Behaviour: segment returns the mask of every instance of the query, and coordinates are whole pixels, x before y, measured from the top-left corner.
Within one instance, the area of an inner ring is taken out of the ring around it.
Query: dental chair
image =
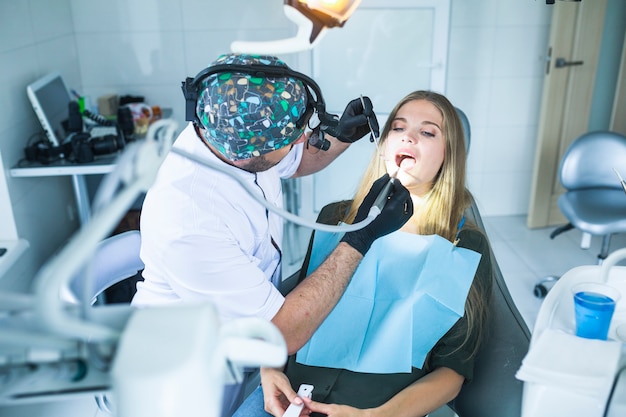
[[[558,207],[569,222],[557,228],[550,235],[551,239],[574,228],[583,232],[581,248],[586,249],[590,247],[591,236],[602,236],[601,250],[597,256],[597,264],[601,264],[608,255],[612,235],[626,232],[626,191],[615,171],[626,176],[626,137],[616,132],[604,131],[595,131],[583,134],[572,142],[562,157],[559,168],[559,181],[566,191],[558,199]],[[535,285],[534,295],[542,299],[548,292],[548,284],[557,280],[559,276],[550,276],[542,279]]]
[[[523,384],[514,377],[515,373],[528,350],[531,334],[523,318],[514,303],[494,254],[491,251],[492,266],[494,277],[492,297],[490,303],[489,334],[479,352],[475,367],[475,373],[473,381],[464,385],[459,394],[448,406],[460,417],[520,417],[523,391]],[[485,227],[475,200],[464,215],[472,221],[486,234]],[[461,109],[456,108],[464,128],[466,149],[469,154],[471,139],[471,130],[468,117]]]
[[[468,154],[469,152],[471,141],[471,129],[468,116],[460,109],[455,107],[456,110],[460,118],[463,127],[466,151]]]
[[[523,383],[514,377],[528,349],[531,337],[530,332],[523,318],[514,304],[494,255],[491,253],[493,272],[493,290],[490,303],[490,322],[488,328],[488,335],[478,354],[473,380],[463,386],[459,395],[448,406],[460,417],[521,417]],[[328,219],[336,217],[334,213],[347,207],[348,201],[328,204],[321,210],[317,221],[323,223]],[[475,202],[466,212],[466,217],[473,222],[485,233],[485,228]],[[303,278],[298,271],[284,281],[281,290],[285,295]],[[302,269],[307,270],[311,252],[312,236]]]
[[[531,338],[531,334],[523,318],[515,305],[495,257],[492,251],[493,287],[490,303],[488,334],[478,353],[473,380],[463,386],[459,394],[448,406],[459,417],[520,417],[523,391],[523,383],[515,378],[515,374],[528,350]],[[317,221],[323,223],[325,219],[333,218],[338,209],[342,211],[348,202],[339,202],[327,205],[320,212]],[[486,231],[475,200],[465,213],[468,220],[473,221],[486,235]],[[303,278],[298,271],[284,281],[281,290],[286,295]],[[466,148],[469,152],[470,140],[470,123],[464,112],[457,108],[464,129]],[[301,270],[307,271],[312,246],[313,236],[311,236],[307,253]]]
[[[523,383],[515,378],[515,374],[528,350],[531,334],[523,318],[515,305],[493,252],[491,252],[493,275],[493,290],[490,303],[490,314],[487,338],[479,351],[475,366],[474,379],[463,386],[458,396],[448,405],[460,417],[520,417],[523,389]],[[471,220],[486,234],[485,228],[475,201],[466,212],[466,217]]]
[[[515,378],[515,374],[528,350],[531,337],[530,331],[514,302],[505,281],[495,256],[491,250],[491,255],[493,274],[493,288],[490,304],[490,314],[487,338],[480,349],[475,366],[474,379],[463,386],[459,394],[448,406],[460,417],[520,417],[523,391],[523,384]],[[464,215],[472,221],[487,235],[486,230],[475,200]],[[471,130],[468,117],[461,109],[456,108],[464,128],[466,149],[469,154],[471,139]]]

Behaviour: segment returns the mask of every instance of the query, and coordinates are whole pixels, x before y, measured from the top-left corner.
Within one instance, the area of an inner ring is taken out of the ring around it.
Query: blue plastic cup
[[[580,337],[591,339],[607,340],[612,317],[615,310],[616,304],[620,297],[620,292],[616,289],[610,286],[599,283],[584,283],[573,286],[576,328],[576,335]]]

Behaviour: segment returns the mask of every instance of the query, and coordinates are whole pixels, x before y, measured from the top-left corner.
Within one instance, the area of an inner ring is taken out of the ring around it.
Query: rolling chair
[[[86,283],[81,274],[73,279],[70,284],[70,293],[69,298],[79,299],[84,296],[84,291],[88,292],[87,296],[91,297],[91,305],[95,304],[99,300],[104,303],[117,302],[130,302],[133,294],[129,294],[125,299],[108,300],[102,298],[103,294],[117,284],[127,279],[139,279],[141,270],[143,270],[144,265],[139,256],[141,237],[139,230],[130,230],[105,239],[99,244],[90,267],[93,273],[92,278],[91,288],[85,288]]]
[[[97,304],[130,303],[136,290],[135,286],[137,281],[142,279],[141,275],[144,265],[140,258],[141,236],[139,230],[130,230],[109,237],[101,241],[96,249],[91,262],[86,269],[71,280],[65,299],[69,301],[79,300],[81,296],[90,301],[92,305]],[[235,331],[227,333],[226,337],[234,337],[233,341],[239,348],[230,359],[237,368],[237,360],[241,360],[248,364],[256,359],[249,359],[240,351],[246,338],[252,333],[253,346],[257,350],[245,349],[246,352],[258,352],[259,347],[258,342],[266,338],[264,326],[259,326],[259,323],[241,322],[228,328]],[[105,414],[112,415],[117,415],[116,406],[109,398],[107,393],[94,394],[95,402],[99,410]],[[121,296],[113,300],[102,296],[109,295],[108,290],[122,283],[128,283],[128,288],[124,288]],[[92,280],[91,285],[87,288],[85,278],[89,276]],[[176,377],[176,372],[172,372],[172,377]],[[279,336],[282,341],[282,336],[275,330]],[[127,355],[123,361],[129,360]],[[264,336],[259,336],[259,331]]]
[[[551,240],[565,232],[575,228],[583,233],[581,248],[586,249],[590,247],[591,236],[602,236],[601,250],[597,256],[597,264],[601,264],[608,255],[612,235],[626,232],[626,194],[615,171],[626,172],[626,136],[611,131],[596,131],[586,133],[574,140],[564,153],[559,166],[559,181],[567,191],[558,198],[558,207],[569,223],[555,229],[550,235]],[[550,276],[542,279],[535,286],[534,295],[542,299],[548,292],[547,284],[557,280],[558,276]]]
[[[528,350],[531,338],[531,334],[523,318],[515,305],[493,252],[491,252],[493,275],[493,288],[490,304],[488,335],[480,349],[476,360],[473,380],[463,386],[459,394],[448,406],[452,410],[460,417],[521,417],[523,382],[515,378],[515,374],[519,368]],[[486,234],[484,225],[475,200],[465,213],[468,220],[472,221]],[[347,203],[330,203],[324,207],[318,217],[318,222],[334,218],[338,208]],[[286,294],[303,278],[298,271],[284,281],[280,291]],[[470,140],[470,125],[467,116],[457,108],[464,129],[466,148],[469,152]],[[307,271],[313,237],[312,235],[302,269]]]

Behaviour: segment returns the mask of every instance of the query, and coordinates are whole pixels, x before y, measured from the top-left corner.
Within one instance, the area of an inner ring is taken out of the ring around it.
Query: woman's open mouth
[[[395,158],[395,162],[398,167],[404,170],[411,169],[415,165],[416,161],[415,157],[413,154],[403,151],[401,151],[396,154]]]

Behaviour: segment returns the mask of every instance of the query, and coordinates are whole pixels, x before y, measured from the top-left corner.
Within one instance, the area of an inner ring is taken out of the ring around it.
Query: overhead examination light
[[[231,44],[231,51],[235,53],[268,54],[273,54],[271,55],[299,52],[313,48],[319,41],[327,28],[342,27],[358,6],[362,0],[284,0],[284,14],[299,27],[296,37],[273,41],[256,42],[236,41]]]

